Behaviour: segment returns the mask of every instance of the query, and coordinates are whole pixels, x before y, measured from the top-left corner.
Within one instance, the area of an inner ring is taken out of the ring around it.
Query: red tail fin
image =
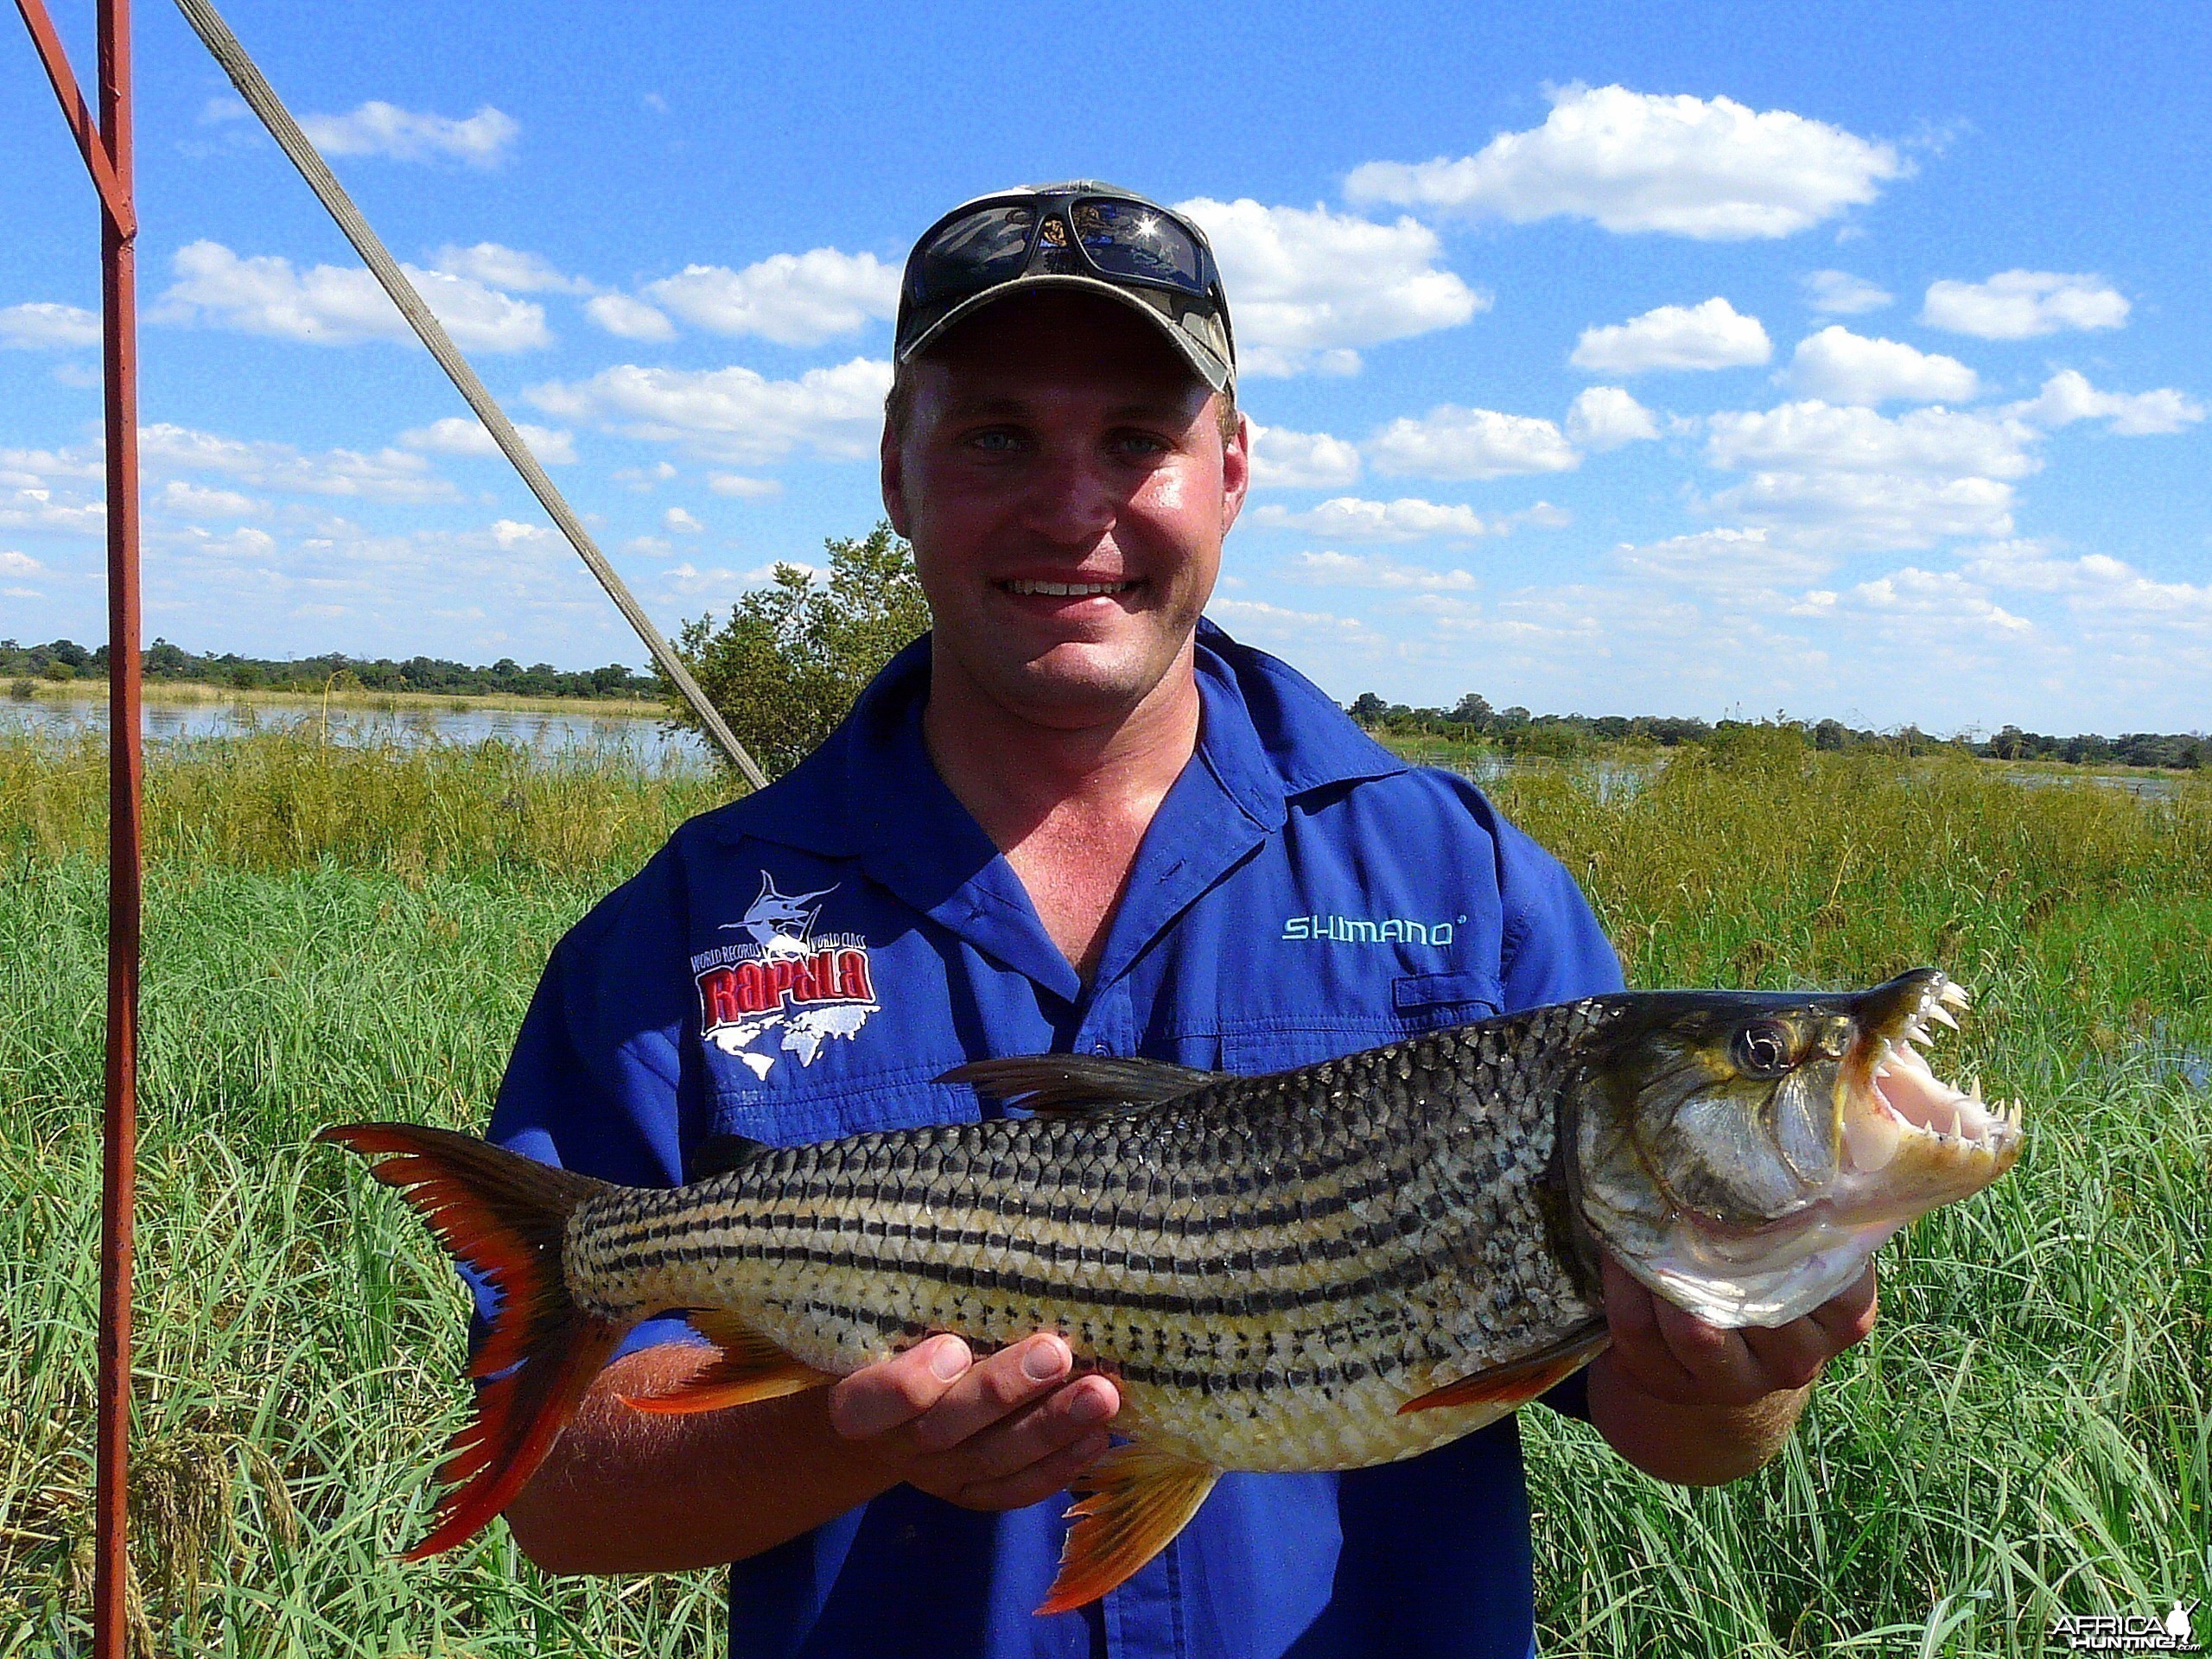
[[[370,1160],[375,1178],[401,1191],[448,1251],[489,1280],[501,1299],[491,1333],[471,1363],[470,1374],[479,1381],[474,1417],[453,1440],[437,1477],[452,1486],[438,1504],[435,1527],[402,1559],[412,1561],[461,1543],[489,1522],[527,1484],[626,1328],[585,1313],[571,1300],[563,1272],[563,1239],[569,1213],[607,1185],[454,1132],[397,1122],[326,1128],[315,1139],[342,1145]]]

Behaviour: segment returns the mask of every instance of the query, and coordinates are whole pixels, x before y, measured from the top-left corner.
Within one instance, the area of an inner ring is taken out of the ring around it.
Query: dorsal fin
[[[684,1184],[695,1183],[736,1170],[762,1153],[770,1149],[766,1143],[733,1133],[712,1135],[700,1142],[685,1160]]]
[[[1184,1096],[1226,1076],[1153,1060],[1095,1056],[1045,1054],[972,1062],[943,1074],[938,1083],[969,1083],[982,1095],[1008,1105],[1043,1113],[1095,1114],[1148,1108]]]

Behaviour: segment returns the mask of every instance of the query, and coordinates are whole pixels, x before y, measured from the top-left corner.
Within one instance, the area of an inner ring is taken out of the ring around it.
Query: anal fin
[[[1499,1416],[1521,1407],[1572,1375],[1609,1344],[1609,1330],[1601,1319],[1580,1327],[1558,1341],[1520,1360],[1471,1374],[1418,1396],[1399,1408],[1399,1414],[1442,1408],[1491,1405],[1498,1408]]]
[[[717,1357],[703,1369],[667,1391],[655,1395],[625,1396],[625,1403],[640,1411],[661,1414],[679,1414],[724,1409],[798,1393],[836,1381],[836,1377],[794,1359],[757,1331],[733,1315],[715,1311],[694,1311],[688,1321],[721,1350]]]
[[[1223,1471],[1218,1468],[1130,1444],[1113,1449],[1077,1481],[1077,1490],[1085,1494],[1066,1513],[1076,1522],[1066,1536],[1058,1574],[1044,1604],[1035,1611],[1040,1615],[1065,1611],[1096,1600],[1127,1580],[1166,1546],[1193,1516]]]

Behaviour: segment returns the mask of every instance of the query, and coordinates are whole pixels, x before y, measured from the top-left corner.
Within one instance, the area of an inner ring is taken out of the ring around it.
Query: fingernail
[[[957,1338],[948,1338],[938,1343],[931,1354],[929,1366],[933,1375],[941,1380],[949,1382],[957,1379],[971,1366],[972,1356],[966,1344]]]
[[[1109,1401],[1104,1391],[1096,1387],[1079,1389],[1069,1408],[1070,1416],[1075,1421],[1086,1422],[1097,1421],[1108,1417],[1110,1408]]]
[[[1024,1376],[1034,1382],[1047,1382],[1058,1377],[1069,1369],[1071,1357],[1064,1345],[1057,1340],[1046,1339],[1033,1343],[1024,1353],[1021,1367]]]

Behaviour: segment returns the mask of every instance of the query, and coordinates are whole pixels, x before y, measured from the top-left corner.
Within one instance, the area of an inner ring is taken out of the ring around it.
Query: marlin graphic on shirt
[[[722,930],[743,929],[757,942],[765,956],[804,954],[819,906],[811,904],[835,891],[835,887],[791,896],[777,892],[771,873],[764,871],[760,893],[740,922],[721,925]]]

